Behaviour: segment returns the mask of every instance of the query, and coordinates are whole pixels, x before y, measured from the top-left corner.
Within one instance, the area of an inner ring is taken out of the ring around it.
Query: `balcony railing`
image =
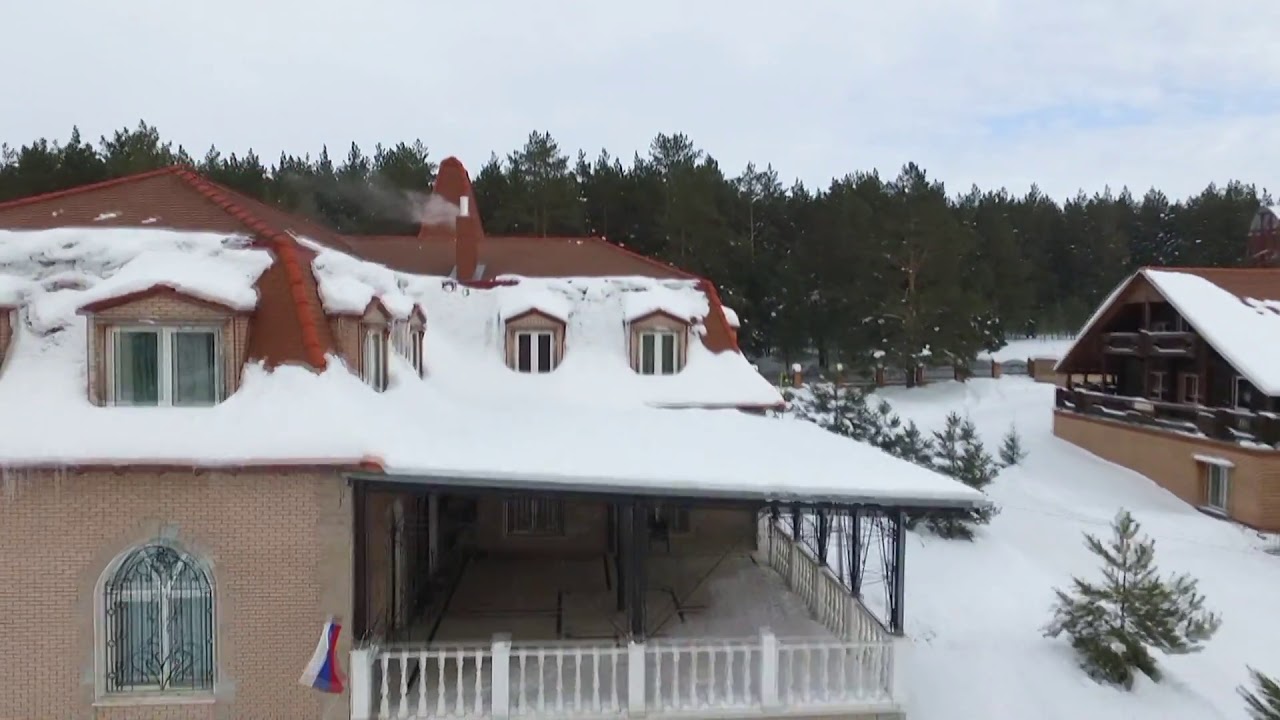
[[[1195,357],[1198,339],[1194,332],[1145,331],[1103,333],[1102,339],[1104,353],[1115,355],[1128,355],[1140,357]]]
[[[1212,439],[1274,449],[1280,447],[1280,417],[1273,413],[1257,412],[1231,408],[1214,408],[1191,404],[1166,402],[1135,397],[1121,396],[1086,390],[1058,388],[1056,392],[1056,406],[1060,409],[1171,431],[1201,436]]]
[[[658,639],[621,645],[608,641],[558,641],[516,644],[501,636],[489,643],[402,645],[353,649],[351,657],[352,720],[464,718],[675,718],[823,716],[874,717],[901,712],[904,695],[903,639],[891,635],[804,547],[766,521],[759,526],[758,550],[834,636],[784,639],[763,628],[756,636],[734,638]]]

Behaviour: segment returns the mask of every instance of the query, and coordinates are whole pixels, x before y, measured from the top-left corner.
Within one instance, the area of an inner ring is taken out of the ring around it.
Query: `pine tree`
[[[892,453],[898,457],[925,467],[932,467],[934,459],[932,446],[928,438],[924,436],[914,421],[909,421],[898,435]]]
[[[1022,445],[1021,438],[1015,426],[1011,425],[1009,430],[1003,438],[999,453],[1001,463],[1003,467],[1008,467],[1020,464],[1026,458],[1026,452]]]
[[[1056,637],[1065,633],[1079,656],[1080,664],[1095,679],[1132,689],[1136,669],[1157,682],[1161,677],[1152,649],[1169,654],[1184,654],[1198,651],[1220,626],[1220,617],[1203,608],[1204,597],[1197,592],[1197,582],[1184,574],[1161,579],[1154,564],[1154,540],[1139,536],[1140,525],[1127,511],[1121,510],[1112,524],[1113,537],[1108,545],[1092,535],[1085,534],[1087,547],[1103,560],[1103,583],[1097,584],[1074,578],[1071,594],[1055,588],[1057,599],[1052,620],[1045,628],[1045,636]]]
[[[1237,689],[1245,701],[1251,720],[1280,720],[1280,683],[1256,670],[1249,667],[1250,676],[1257,690],[1252,691],[1243,687]]]

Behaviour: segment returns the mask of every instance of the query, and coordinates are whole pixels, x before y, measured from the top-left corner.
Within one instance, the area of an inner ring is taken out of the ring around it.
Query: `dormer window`
[[[554,370],[558,364],[555,351],[555,333],[549,330],[531,330],[515,332],[516,346],[516,370],[523,373],[548,373]]]
[[[540,309],[526,309],[510,317],[505,321],[506,349],[506,360],[508,367],[520,373],[541,374],[554,372],[563,358],[565,323],[563,316],[553,315]]]
[[[409,335],[409,360],[415,370],[420,377],[423,375],[423,348],[425,340],[425,330],[420,328],[411,328]]]
[[[674,374],[678,371],[679,339],[675,332],[660,330],[639,332],[639,364],[638,371],[645,375],[669,375]]]
[[[169,327],[121,326],[111,328],[108,358],[109,402],[118,405],[151,406],[190,406],[213,405],[220,401],[222,393],[220,331],[213,327]]]
[[[642,375],[661,376],[678,374],[683,368],[688,330],[688,323],[664,311],[654,311],[631,320],[629,324],[629,334],[630,360],[633,370]]]
[[[377,391],[381,392],[387,388],[387,332],[384,326],[366,326],[363,330],[361,366],[361,373],[363,381]]]

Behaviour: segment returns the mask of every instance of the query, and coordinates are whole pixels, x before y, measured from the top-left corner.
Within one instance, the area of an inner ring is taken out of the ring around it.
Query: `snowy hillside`
[[[909,716],[913,720],[994,720],[1055,719],[1200,720],[1247,717],[1235,688],[1247,681],[1246,665],[1280,676],[1280,618],[1274,597],[1280,588],[1280,558],[1261,551],[1266,542],[1255,533],[1203,516],[1145,478],[1101,460],[1051,436],[1052,386],[1018,378],[937,384],[920,389],[891,388],[880,392],[905,419],[913,419],[924,429],[940,428],[948,410],[969,414],[993,452],[1010,423],[1016,423],[1030,454],[1022,466],[1003,471],[989,494],[1002,506],[1002,513],[970,543],[910,535],[907,556],[906,618],[913,644],[911,661],[913,688]],[[1071,575],[1096,573],[1095,558],[1084,547],[1081,532],[1106,535],[1115,511],[1123,505],[1156,541],[1156,555],[1162,574],[1184,571],[1199,579],[1209,607],[1223,614],[1223,627],[1201,654],[1160,659],[1167,676],[1159,685],[1141,678],[1131,694],[1093,683],[1078,669],[1066,641],[1044,639],[1039,630],[1049,618],[1053,586],[1065,586]]]

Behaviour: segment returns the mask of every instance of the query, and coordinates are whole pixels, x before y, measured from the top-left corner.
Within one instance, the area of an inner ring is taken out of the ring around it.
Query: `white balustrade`
[[[900,710],[904,697],[904,639],[893,637],[808,550],[766,518],[760,524],[759,547],[769,563],[807,603],[814,616],[836,636],[832,639],[778,638],[766,629],[754,637],[730,639],[651,639],[648,643],[624,645],[602,642],[513,643],[504,635],[487,644],[372,647],[351,651],[352,720],[468,718],[506,718],[717,717],[723,714],[810,714],[891,713]]]
[[[752,638],[692,640],[662,639],[626,646],[585,643],[514,644],[502,637],[488,646],[432,646],[421,649],[360,649],[352,652],[352,720],[467,718],[694,717],[747,712],[780,715],[811,713],[891,712],[898,707],[900,675],[893,642],[778,638],[766,629]],[[355,704],[358,697],[365,702],[377,698],[363,713]]]

